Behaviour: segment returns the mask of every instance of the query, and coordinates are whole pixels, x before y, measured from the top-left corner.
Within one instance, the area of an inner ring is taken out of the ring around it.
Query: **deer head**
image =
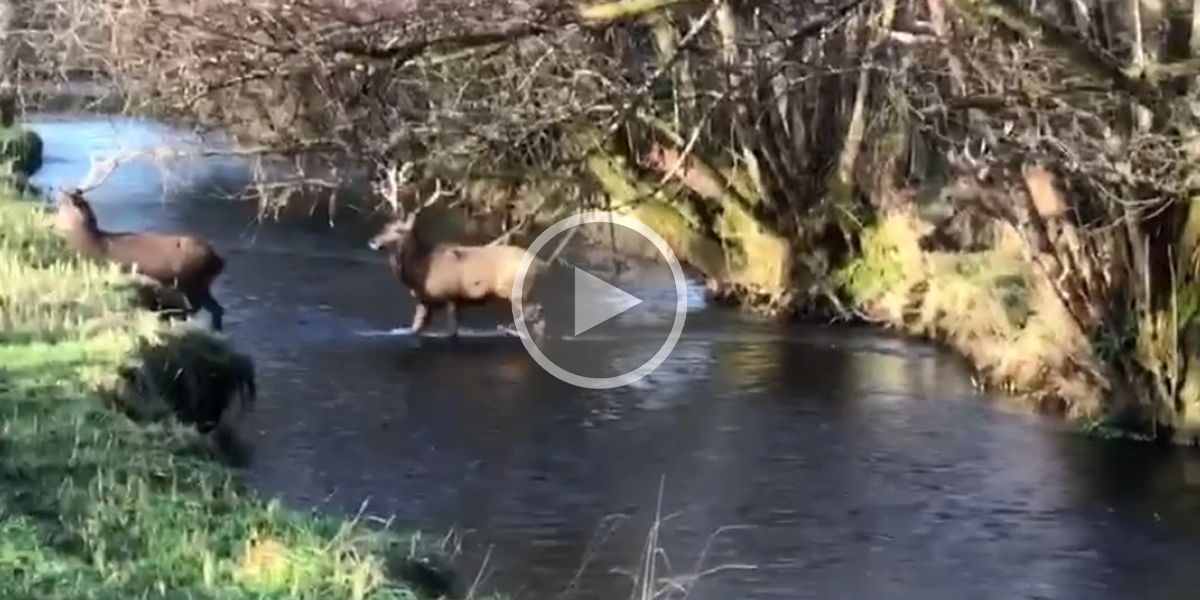
[[[96,216],[89,202],[85,199],[83,190],[79,188],[61,188],[57,197],[53,223],[53,229],[61,233],[84,232],[92,232],[98,229],[98,224]]]
[[[417,218],[424,209],[438,202],[444,195],[440,180],[435,180],[435,189],[428,199],[412,210],[405,210],[400,199],[400,191],[406,184],[412,163],[407,163],[403,168],[387,170],[383,181],[376,185],[376,189],[391,206],[396,217],[391,221],[375,236],[369,240],[368,245],[373,251],[402,244],[410,236],[414,235]]]

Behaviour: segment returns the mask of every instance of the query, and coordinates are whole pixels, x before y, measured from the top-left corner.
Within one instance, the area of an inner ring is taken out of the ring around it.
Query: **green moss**
[[[46,216],[10,191],[0,196],[0,598],[413,598],[419,586],[412,581],[446,583],[445,568],[431,561],[433,547],[414,537],[370,530],[362,525],[295,513],[255,497],[244,488],[234,470],[215,461],[205,449],[206,437],[180,424],[173,414],[195,421],[235,400],[253,381],[249,360],[206,331],[187,325],[169,326],[129,303],[128,278],[111,269],[71,259],[50,232]],[[104,400],[119,402],[124,411],[113,410]]]
[[[1011,326],[1020,329],[1032,315],[1029,286],[1018,262],[994,252],[968,253],[937,253],[921,251],[917,241],[920,237],[915,222],[894,219],[860,229],[860,255],[833,273],[833,280],[852,302],[861,306],[868,305],[889,293],[908,294],[913,288],[930,289],[952,287],[978,290],[999,301]]]
[[[721,278],[725,272],[724,252],[717,241],[706,234],[699,218],[686,202],[675,202],[665,192],[658,192],[640,180],[630,171],[623,158],[611,155],[595,153],[586,160],[587,168],[601,185],[609,200],[611,209],[638,219],[657,232],[681,258],[711,278]]]
[[[860,231],[860,251],[858,256],[833,273],[831,281],[857,305],[867,305],[884,294],[894,289],[905,280],[904,263],[900,260],[899,249],[890,241],[886,231],[878,227],[867,227]]]

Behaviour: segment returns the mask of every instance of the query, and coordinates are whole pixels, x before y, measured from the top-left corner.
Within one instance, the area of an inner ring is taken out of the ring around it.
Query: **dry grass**
[[[1092,347],[1045,280],[1029,264],[1014,245],[1000,244],[997,250],[978,253],[942,253],[921,251],[919,241],[926,226],[910,216],[897,214],[885,217],[863,236],[863,256],[838,273],[839,282],[868,317],[912,334],[944,342],[965,356],[988,384],[1015,395],[1032,397],[1044,406],[1064,409],[1074,417],[1094,417],[1100,414],[1105,382],[1100,374]]]
[[[235,472],[199,452],[201,436],[171,415],[199,422],[239,398],[253,379],[250,359],[231,350],[224,340],[188,324],[169,326],[131,305],[130,281],[115,271],[70,259],[49,230],[46,216],[12,192],[0,194],[0,596],[8,598],[415,598],[415,587],[402,581],[429,573],[425,546],[416,539],[345,521],[297,514],[260,500],[242,489]],[[118,399],[126,414],[108,409],[102,397]]]
[[[663,514],[665,478],[660,480],[653,521],[650,525],[637,563],[632,570],[613,571],[629,577],[631,585],[629,600],[683,600],[689,597],[701,581],[729,571],[748,571],[757,569],[756,565],[737,563],[709,564],[710,552],[720,537],[733,531],[747,528],[743,526],[724,526],[709,535],[695,562],[688,571],[681,573],[676,570],[662,543],[663,527],[678,514]],[[574,579],[559,597],[570,598],[582,574],[588,569],[594,552],[620,524],[626,517],[622,515],[611,515],[603,521],[597,531],[598,537],[593,540]]]

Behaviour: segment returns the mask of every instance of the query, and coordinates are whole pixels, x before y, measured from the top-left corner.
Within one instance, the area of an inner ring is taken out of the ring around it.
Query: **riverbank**
[[[352,598],[411,598],[418,584],[443,586],[448,579],[435,548],[414,537],[369,528],[362,524],[298,514],[254,496],[240,483],[237,471],[217,460],[209,439],[169,415],[195,421],[243,398],[254,373],[248,358],[233,351],[225,341],[193,326],[167,326],[133,305],[128,278],[113,270],[70,260],[48,227],[48,216],[10,190],[0,192],[0,451],[0,595],[15,598],[63,597]]]
[[[1095,419],[1103,415],[1102,397],[1105,390],[1090,344],[1044,280],[1024,258],[1018,240],[1002,241],[991,249],[974,252],[943,252],[921,249],[921,238],[927,226],[912,216],[887,215],[861,235],[861,254],[835,273],[834,279],[865,320],[918,337],[945,343],[960,354],[975,368],[982,383],[1008,393],[1029,398],[1040,408],[1064,413],[1074,419]]]
[[[1138,393],[1137,382],[1129,382],[1117,367],[1123,363],[1146,364],[1136,332],[1124,332],[1129,339],[1093,339],[1084,332],[1077,316],[1070,312],[1044,269],[1031,262],[1026,242],[1008,225],[995,222],[988,247],[974,251],[939,251],[926,246],[932,225],[908,211],[882,215],[875,223],[861,232],[860,250],[853,259],[834,272],[832,283],[862,321],[942,344],[962,356],[973,369],[979,385],[1002,392],[1020,404],[1064,417],[1080,430],[1099,436],[1196,445],[1200,429],[1193,407],[1185,403],[1172,411],[1155,410],[1153,401]],[[1115,329],[1114,324],[1101,322],[1102,328]]]

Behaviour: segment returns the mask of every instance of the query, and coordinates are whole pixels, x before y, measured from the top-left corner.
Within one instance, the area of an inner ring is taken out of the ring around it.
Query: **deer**
[[[389,171],[385,194],[389,197],[396,216],[376,235],[367,244],[372,251],[386,251],[389,266],[394,277],[410,291],[416,305],[411,327],[418,336],[428,331],[433,316],[445,308],[448,314],[450,338],[458,337],[460,312],[466,308],[487,305],[521,303],[521,311],[535,336],[545,333],[542,307],[535,297],[538,292],[537,284],[550,264],[535,257],[523,280],[521,290],[515,290],[518,268],[527,249],[515,245],[494,243],[483,245],[467,245],[436,242],[422,227],[419,217],[425,209],[437,203],[443,194],[440,181],[435,181],[436,189],[424,203],[410,211],[404,211],[397,197],[403,183],[395,171]]]
[[[101,228],[94,210],[82,188],[61,188],[58,192],[52,227],[73,251],[87,258],[120,265],[123,269],[136,272],[156,282],[163,289],[148,293],[139,289],[141,302],[151,304],[152,309],[173,308],[169,292],[175,292],[183,298],[182,314],[185,318],[193,316],[203,309],[210,315],[210,327],[217,332],[223,329],[224,308],[212,295],[211,286],[225,268],[225,260],[204,240],[196,236],[148,232],[140,233],[106,231]]]

